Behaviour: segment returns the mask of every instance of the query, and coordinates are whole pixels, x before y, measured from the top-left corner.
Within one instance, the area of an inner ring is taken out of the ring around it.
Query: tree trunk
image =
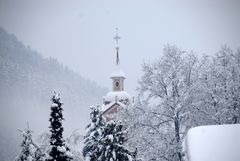
[[[180,136],[180,129],[179,120],[178,116],[175,116],[174,120],[175,132],[175,137],[178,148],[177,149],[178,152],[177,153],[179,161],[182,161],[181,151],[179,151]]]

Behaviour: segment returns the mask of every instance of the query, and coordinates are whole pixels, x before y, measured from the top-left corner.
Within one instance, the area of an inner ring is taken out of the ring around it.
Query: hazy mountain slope
[[[45,59],[38,53],[25,46],[13,35],[8,34],[4,29],[0,28],[0,161],[2,160],[6,161],[15,158],[11,154],[15,153],[14,148],[19,146],[19,141],[20,135],[16,130],[16,128],[25,128],[28,121],[31,128],[35,131],[36,135],[43,131],[48,131],[49,121],[48,123],[51,102],[50,99],[54,90],[60,91],[64,105],[64,114],[65,120],[64,124],[65,128],[65,134],[68,135],[74,130],[79,128],[82,132],[87,123],[89,116],[89,105],[97,103],[101,103],[101,97],[105,94],[106,90],[98,86],[94,83],[84,78],[58,63],[56,59],[51,58]],[[16,142],[12,140],[19,140]]]

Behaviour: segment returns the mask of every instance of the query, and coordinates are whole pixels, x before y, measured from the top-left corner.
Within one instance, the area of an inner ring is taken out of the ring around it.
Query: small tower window
[[[115,83],[116,87],[119,87],[119,82],[118,81]]]

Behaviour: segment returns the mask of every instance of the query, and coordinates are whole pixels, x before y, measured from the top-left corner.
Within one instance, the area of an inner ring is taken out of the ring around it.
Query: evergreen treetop
[[[63,104],[60,100],[60,95],[61,94],[55,93],[52,98],[51,112],[49,122],[50,120],[50,130],[51,134],[50,139],[51,151],[50,149],[48,161],[68,161],[72,160],[72,153],[71,155],[70,150],[65,144],[65,142],[63,138],[63,130],[62,121],[64,120],[62,112],[63,110],[62,106]]]
[[[99,144],[105,124],[105,121],[103,117],[102,118],[102,114],[99,109],[99,105],[95,105],[97,106],[92,106],[90,107],[92,111],[91,111],[90,115],[91,123],[87,125],[86,130],[86,134],[84,138],[84,144],[83,151],[83,155],[86,160],[94,161],[98,160],[100,154],[99,152],[100,148]]]

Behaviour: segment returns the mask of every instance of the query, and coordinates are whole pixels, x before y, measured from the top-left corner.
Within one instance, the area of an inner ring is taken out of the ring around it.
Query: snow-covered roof
[[[112,102],[106,105],[103,104],[102,107],[102,111],[105,111],[111,107],[115,104],[117,104],[122,107],[124,108],[126,105],[118,101],[116,102]]]
[[[127,92],[123,91],[110,91],[112,92],[108,92],[106,96],[103,97],[105,103],[106,102],[111,102],[108,104],[103,104],[102,107],[102,111],[104,111],[111,107],[112,106],[116,103],[120,105],[121,107],[125,107],[126,106],[122,101],[128,100],[129,104],[131,102],[131,98],[129,94]]]
[[[239,161],[240,159],[240,151],[239,153],[240,145],[240,124],[236,124],[232,125],[222,125],[202,126],[193,128],[188,131],[187,135],[184,140],[183,145],[183,151],[186,155],[185,156],[186,161]]]
[[[111,77],[111,78],[118,77],[124,77],[125,79],[125,76],[119,65],[116,65],[115,70],[112,72]]]
[[[111,91],[107,93],[107,94],[104,98],[105,101],[111,101],[109,102],[116,101],[116,99],[119,100],[123,100],[127,99],[131,100],[131,98],[129,94],[127,92],[123,91]]]

